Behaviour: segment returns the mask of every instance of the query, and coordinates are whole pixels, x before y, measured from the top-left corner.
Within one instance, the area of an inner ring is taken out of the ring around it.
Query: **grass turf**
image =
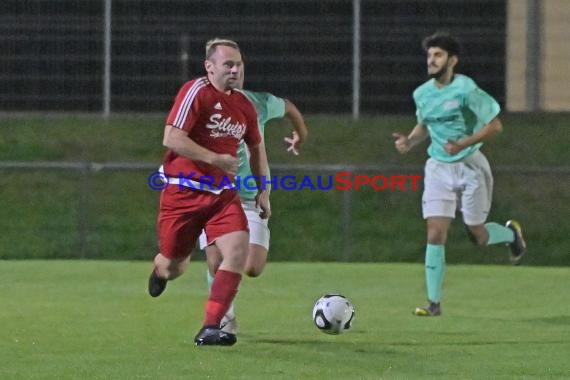
[[[26,116],[0,117],[0,160],[54,160],[111,162],[116,161],[141,162],[160,162],[163,153],[162,136],[166,115],[149,115],[143,114],[130,116],[118,115],[104,121],[97,115],[82,117],[64,114],[57,116]],[[335,115],[305,115],[310,136],[299,157],[294,157],[284,149],[283,137],[289,134],[290,124],[284,120],[271,121],[265,131],[267,149],[271,163],[354,164],[411,165],[423,166],[426,156],[427,143],[417,147],[407,155],[400,155],[394,149],[392,132],[397,131],[407,134],[415,124],[415,116],[364,116],[355,122],[349,116]],[[543,166],[556,166],[567,165],[570,160],[568,125],[570,121],[570,113],[501,114],[505,131],[487,142],[483,148],[492,165]]]
[[[206,290],[203,262],[193,263],[183,277],[171,283],[159,299],[151,299],[145,292],[151,262],[61,261],[1,261],[0,266],[1,307],[0,312],[0,379],[187,379],[417,379],[562,379],[570,377],[570,315],[567,292],[570,285],[570,268],[454,265],[448,267],[444,296],[444,315],[439,318],[420,318],[410,315],[413,307],[422,305],[425,297],[422,264],[271,263],[260,279],[244,279],[236,303],[241,332],[235,347],[193,347],[192,340],[201,323]],[[311,323],[312,304],[319,296],[328,292],[342,292],[356,305],[356,319],[352,331],[340,336],[328,336],[318,331]]]

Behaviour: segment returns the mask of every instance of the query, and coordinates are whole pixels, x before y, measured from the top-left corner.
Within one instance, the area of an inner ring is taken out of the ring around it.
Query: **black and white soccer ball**
[[[326,294],[316,301],[312,314],[314,323],[320,331],[329,334],[336,335],[345,332],[351,328],[355,313],[352,303],[345,297],[339,294]]]

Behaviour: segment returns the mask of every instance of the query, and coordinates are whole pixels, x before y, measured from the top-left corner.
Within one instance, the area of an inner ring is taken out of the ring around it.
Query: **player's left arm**
[[[271,212],[269,200],[269,191],[267,182],[268,172],[268,163],[266,151],[263,141],[258,144],[253,146],[248,146],[250,154],[250,165],[252,173],[256,181],[258,192],[255,199],[256,201],[256,207],[261,208],[260,218],[267,219],[271,216]]]
[[[284,140],[288,145],[287,151],[291,151],[293,154],[298,155],[301,147],[307,139],[308,134],[308,130],[303,117],[301,113],[294,103],[288,100],[289,99],[284,99],[285,105],[285,116],[292,124],[294,129],[292,137],[285,137]]]
[[[463,138],[459,140],[448,140],[444,147],[447,152],[451,155],[457,154],[462,150],[468,147],[487,140],[502,131],[502,124],[499,118],[496,117],[487,124],[472,135]]]
[[[458,140],[448,140],[444,147],[447,153],[451,155],[457,154],[462,150],[473,145],[483,142],[502,131],[502,124],[498,116],[501,108],[494,98],[480,88],[476,88],[468,94],[466,98],[466,106],[475,114],[477,118],[485,123],[483,127],[475,131],[472,135],[468,135]]]

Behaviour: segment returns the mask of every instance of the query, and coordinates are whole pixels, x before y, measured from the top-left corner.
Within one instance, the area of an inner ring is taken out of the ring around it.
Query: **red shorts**
[[[157,228],[159,241],[160,253],[170,259],[183,259],[190,255],[197,239],[203,228],[208,236],[208,245],[224,234],[236,231],[249,231],[247,221],[236,190],[225,190],[219,195],[204,191],[195,190],[187,188],[180,189],[178,185],[169,185],[161,193]]]

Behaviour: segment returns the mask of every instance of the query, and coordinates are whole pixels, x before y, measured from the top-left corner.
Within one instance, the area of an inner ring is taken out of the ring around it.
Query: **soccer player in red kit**
[[[251,153],[250,160],[253,173],[259,180],[256,201],[261,210],[261,218],[270,217],[269,195],[262,185],[262,178],[267,175],[267,157],[257,124],[257,115],[253,106],[245,96],[234,89],[238,84],[242,69],[242,58],[238,44],[230,40],[215,39],[207,42],[205,65],[207,76],[191,80],[183,85],[168,116],[164,133],[163,143],[168,149],[163,163],[164,173],[169,179],[169,185],[161,192],[158,222],[158,234],[160,250],[154,260],[154,268],[149,279],[149,294],[157,298],[164,290],[168,280],[173,280],[182,274],[188,265],[191,252],[203,228],[207,232],[208,244],[214,243],[222,253],[223,261],[216,273],[210,294],[205,307],[205,317],[202,328],[195,337],[195,345],[232,345],[237,341],[236,335],[219,330],[220,321],[236,295],[246,261],[249,237],[247,221],[236,190],[231,186],[238,167],[237,150],[241,139],[246,142]]]

